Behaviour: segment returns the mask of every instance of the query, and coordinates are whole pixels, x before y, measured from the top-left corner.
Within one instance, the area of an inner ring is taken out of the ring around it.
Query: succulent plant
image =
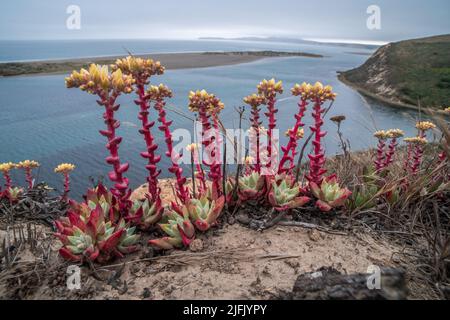
[[[14,203],[17,202],[20,196],[24,191],[22,188],[18,187],[10,187],[6,189],[5,189],[2,196],[8,198],[10,201]]]
[[[103,119],[106,125],[106,129],[98,131],[101,135],[107,138],[108,142],[106,146],[109,152],[109,156],[104,160],[113,167],[108,175],[109,179],[115,184],[111,191],[118,199],[120,210],[124,211],[128,210],[131,203],[129,199],[131,192],[129,188],[129,180],[123,175],[129,170],[129,163],[121,163],[119,155],[119,146],[122,141],[122,137],[116,136],[116,131],[120,126],[120,121],[114,118],[115,114],[119,109],[120,105],[116,103],[117,98],[123,93],[127,94],[132,92],[132,87],[135,81],[131,75],[124,75],[120,69],[116,69],[110,73],[107,66],[103,66],[91,64],[89,70],[81,69],[80,72],[73,71],[71,75],[65,79],[67,88],[77,88],[99,97],[98,104],[104,107]]]
[[[292,183],[291,179],[285,177],[274,179],[271,184],[271,188],[268,194],[268,198],[269,202],[275,210],[279,211],[283,211],[287,210],[301,207],[310,201],[310,198],[302,195],[304,190],[296,183]]]
[[[64,177],[64,194],[65,196],[69,193],[70,189],[70,180],[69,176],[70,172],[74,170],[75,169],[75,165],[67,163],[63,163],[59,165],[54,169],[55,174],[56,173],[59,173],[63,175]]]
[[[107,219],[101,206],[97,205],[95,209],[92,209],[87,212],[78,212],[69,210],[67,216],[60,219],[55,222],[56,227],[58,232],[54,235],[59,238],[63,245],[59,252],[64,259],[72,261],[84,261],[88,260],[103,263],[109,261],[115,257],[121,257],[136,250],[136,243],[139,237],[135,233],[135,227],[128,227],[124,220],[120,220],[118,224],[114,225],[111,221]]]
[[[303,93],[308,96],[314,104],[313,111],[314,125],[309,127],[314,134],[314,138],[312,142],[313,148],[313,153],[308,155],[310,162],[309,173],[307,177],[308,181],[313,182],[318,185],[322,184],[323,176],[326,172],[324,166],[326,159],[324,149],[322,143],[322,138],[326,136],[327,132],[321,130],[324,123],[323,116],[325,113],[326,109],[321,107],[327,100],[334,101],[336,95],[333,91],[333,88],[328,85],[324,87],[322,83],[318,82],[312,86],[305,86],[305,90],[310,91]]]
[[[238,196],[241,201],[256,200],[260,199],[264,195],[265,191],[265,180],[264,176],[259,173],[255,171],[243,176],[239,178],[238,183]]]
[[[339,184],[335,175],[333,175],[324,179],[319,187],[315,182],[310,181],[310,189],[314,196],[317,198],[316,205],[320,210],[326,212],[330,211],[334,208],[337,208],[343,206],[352,193],[351,191],[346,188],[341,188]]]
[[[376,196],[379,190],[377,186],[373,184],[363,184],[353,191],[351,199],[349,199],[350,207],[353,209],[369,209],[375,207],[377,202]]]
[[[184,246],[188,246],[192,241],[195,237],[195,229],[189,218],[189,213],[185,204],[182,209],[178,208],[175,210],[172,209],[168,210],[165,216],[167,218],[167,222],[159,225],[161,228],[168,236],[162,238],[149,240],[149,244],[157,247],[161,249],[167,250],[176,248],[180,248]]]
[[[192,221],[196,228],[201,231],[206,231],[216,224],[217,219],[222,212],[225,200],[225,196],[221,196],[215,200],[210,200],[207,196],[203,196],[197,199],[193,198],[189,202],[186,206],[187,210]]]
[[[148,230],[152,226],[156,224],[161,219],[164,208],[162,206],[160,202],[153,202],[149,197],[144,200],[135,200],[128,214],[125,219],[134,225],[138,226],[142,230]]]
[[[282,94],[283,90],[282,81],[277,81],[273,78],[269,80],[264,79],[257,87],[258,93],[260,95],[264,98],[264,103],[267,107],[267,111],[265,115],[268,119],[268,130],[267,137],[268,135],[267,150],[267,164],[265,165],[269,173],[274,175],[278,171],[274,169],[275,161],[271,158],[275,158],[274,135],[274,130],[276,127],[276,115],[278,111],[276,107],[276,100],[277,94]]]
[[[27,184],[28,182],[28,187],[29,189],[33,188],[34,182],[32,175],[32,170],[39,167],[40,165],[37,161],[31,160],[25,160],[23,161],[22,161],[17,164],[17,168],[23,169],[25,171],[26,179]]]

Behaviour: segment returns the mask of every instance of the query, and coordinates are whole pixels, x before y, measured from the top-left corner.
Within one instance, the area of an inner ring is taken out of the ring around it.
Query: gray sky
[[[103,0],[14,0],[3,1],[0,13],[0,39],[23,39],[150,38],[190,39],[207,36],[237,37],[242,36],[279,36],[308,38],[383,41],[390,41],[439,34],[450,33],[450,0],[307,0],[127,0],[121,1]],[[67,30],[66,25],[67,14],[65,9],[70,5],[78,5],[81,10],[81,30]],[[366,12],[368,5],[378,5],[381,10],[381,30],[370,30],[365,26],[368,16]]]

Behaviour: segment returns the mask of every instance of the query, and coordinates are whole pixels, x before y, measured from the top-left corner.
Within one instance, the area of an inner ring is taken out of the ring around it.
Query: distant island
[[[417,109],[419,102],[422,107],[428,107],[439,109],[450,106],[450,34],[432,37],[402,41],[395,43],[391,43],[380,48],[360,67],[340,73],[338,77],[343,82],[356,89],[363,94],[392,105]]]
[[[176,69],[199,68],[230,65],[256,61],[264,58],[285,57],[294,57],[323,58],[324,56],[317,54],[301,52],[258,51],[245,51],[241,52],[215,52],[193,53],[175,53],[159,54],[137,55],[143,57],[150,57],[161,62],[168,69]],[[0,76],[13,76],[26,75],[49,74],[58,74],[70,72],[75,69],[86,68],[89,64],[93,63],[105,65],[113,64],[119,56],[112,57],[102,57],[41,61],[0,63]]]
[[[380,47],[379,45],[368,44],[356,43],[329,42],[322,42],[318,41],[306,40],[298,38],[274,37],[238,37],[234,38],[214,37],[200,37],[199,40],[232,41],[242,41],[265,42],[290,43],[301,44],[317,45],[330,46],[335,46],[352,48],[363,49],[376,49]]]

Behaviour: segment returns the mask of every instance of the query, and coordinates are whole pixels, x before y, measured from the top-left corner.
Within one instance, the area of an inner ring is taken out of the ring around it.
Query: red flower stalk
[[[422,137],[418,136],[420,137],[409,138],[405,138],[404,141],[408,143],[408,163],[409,163],[408,167],[413,175],[417,174],[420,168],[422,162],[423,152],[423,147],[427,142],[426,138]]]
[[[224,107],[223,103],[218,98],[211,94],[209,94],[204,90],[189,93],[189,109],[193,112],[198,112],[199,118],[202,125],[201,142],[203,147],[211,152],[209,156],[202,161],[204,165],[209,166],[210,170],[208,175],[212,181],[212,189],[217,191],[216,197],[220,197],[222,193],[221,181],[222,175],[220,153],[219,149],[220,138],[218,120],[218,115]],[[213,149],[209,150],[213,142],[214,144]],[[213,119],[213,123],[212,125],[210,119],[212,115]],[[214,129],[214,134],[209,130]],[[217,139],[214,135],[218,135]]]
[[[321,143],[322,139],[327,133],[327,132],[320,130],[324,122],[322,116],[325,112],[325,109],[321,107],[326,100],[335,100],[336,94],[332,92],[332,86],[324,86],[318,82],[313,86],[311,88],[309,94],[314,104],[313,112],[312,115],[315,122],[314,126],[309,127],[314,134],[314,140],[312,141],[313,147],[313,154],[309,154],[308,156],[310,160],[310,170],[306,180],[320,186],[323,180],[323,175],[328,171],[323,168],[326,160],[324,150]]]
[[[398,145],[398,141],[397,139],[403,136],[404,136],[404,132],[402,130],[398,129],[392,129],[387,131],[387,134],[390,139],[391,137],[391,141],[388,147],[388,150],[386,154],[385,160],[383,164],[383,168],[388,167],[394,160],[394,156],[396,148]]]
[[[118,151],[122,138],[116,135],[116,129],[120,127],[120,122],[114,118],[114,113],[119,109],[120,105],[116,104],[116,100],[121,93],[131,93],[134,80],[130,75],[124,75],[119,68],[110,74],[107,66],[102,66],[91,64],[88,71],[82,68],[80,72],[74,71],[70,76],[66,78],[66,86],[69,88],[77,87],[86,92],[97,95],[101,98],[96,102],[105,108],[103,116],[107,129],[99,131],[101,135],[105,136],[108,140],[106,147],[111,154],[105,159],[108,164],[112,165],[113,169],[108,175],[110,180],[114,183],[114,188],[111,188],[111,192],[116,195],[119,201],[120,210],[125,213],[131,205],[129,199],[131,192],[128,186],[130,181],[122,175],[129,169],[129,164],[120,162]]]
[[[150,97],[145,91],[145,87],[149,82],[150,77],[154,75],[160,75],[164,73],[165,69],[159,61],[154,61],[151,59],[145,59],[129,56],[126,58],[117,60],[114,69],[120,69],[124,74],[132,76],[136,84],[136,91],[138,98],[135,102],[140,108],[138,119],[141,121],[142,127],[139,131],[143,136],[146,144],[146,151],[141,153],[142,157],[149,160],[146,168],[149,172],[147,179],[150,198],[153,202],[160,204],[161,203],[160,194],[160,189],[158,186],[158,177],[161,171],[156,168],[162,157],[156,154],[157,146],[154,142],[154,137],[151,132],[151,128],[155,125],[154,121],[149,122],[149,111],[150,105],[149,101]]]
[[[256,159],[256,163],[254,164],[253,169],[259,173],[261,169],[260,141],[260,128],[262,123],[260,120],[260,110],[259,106],[265,103],[265,97],[255,94],[243,98],[245,103],[251,106],[251,119],[250,119],[252,131],[251,134],[255,134],[255,144],[254,151]]]
[[[199,194],[204,194],[204,193],[207,189],[206,183],[202,168],[199,161],[198,148],[198,144],[194,143],[193,143],[186,146],[186,150],[191,154],[191,158],[193,174],[193,179],[197,179],[200,181],[200,185],[198,186],[198,190]],[[194,168],[194,164],[195,166],[195,171]]]
[[[159,128],[164,134],[167,147],[166,155],[171,159],[172,165],[169,169],[169,172],[175,174],[177,183],[177,195],[182,203],[186,203],[190,198],[187,187],[185,187],[186,179],[183,175],[183,170],[178,164],[179,159],[181,158],[181,154],[174,154],[172,136],[170,129],[172,122],[167,120],[166,116],[166,112],[164,109],[166,103],[163,99],[172,97],[172,93],[170,89],[161,84],[158,86],[151,86],[147,92],[151,101],[156,101],[154,106],[159,115],[158,121],[162,124]]]
[[[66,197],[70,190],[70,182],[69,173],[75,169],[75,165],[67,163],[63,163],[59,165],[54,169],[55,174],[56,173],[58,173],[63,174],[64,178],[64,198]]]
[[[389,136],[387,132],[387,131],[382,130],[374,132],[374,136],[379,139],[378,140],[377,151],[377,156],[375,161],[374,161],[376,172],[380,172],[384,167],[386,162],[386,156],[385,152],[386,144],[386,140]]]
[[[307,102],[311,88],[311,85],[304,83],[301,85],[296,84],[291,90],[292,94],[295,96],[301,96],[300,102],[298,104],[299,109],[297,114],[295,116],[296,122],[293,128],[287,131],[289,137],[289,141],[286,147],[281,147],[283,152],[283,156],[280,162],[279,166],[278,173],[290,173],[294,167],[294,160],[297,153],[298,139],[302,137],[302,132],[301,128],[303,128],[305,124],[301,121],[305,115],[307,104]],[[289,168],[285,168],[285,162],[290,162]]]
[[[276,114],[278,111],[275,106],[276,102],[276,96],[278,93],[281,94],[283,93],[282,82],[280,81],[276,82],[275,79],[268,80],[264,79],[257,87],[259,94],[264,96],[267,107],[268,112],[265,113],[266,117],[268,117],[268,135],[267,156],[268,162],[266,165],[266,167],[271,169],[273,164],[272,162],[273,152],[273,131],[276,127]],[[272,173],[275,174],[275,172]]]
[[[16,164],[9,162],[8,163],[4,163],[0,164],[0,172],[2,172],[5,182],[5,186],[6,190],[10,189],[12,186],[12,180],[10,174],[10,172],[11,170],[16,168],[17,166]]]
[[[310,127],[311,131],[314,132],[314,139],[312,142],[314,148],[313,150],[313,154],[308,155],[310,162],[310,171],[307,177],[308,181],[316,183],[317,185],[321,185],[323,173],[324,174],[328,171],[324,169],[325,157],[324,150],[321,144],[321,139],[328,133],[320,130],[324,122],[322,118],[322,114],[324,113],[325,109],[322,108],[322,104],[320,99],[316,99],[314,107],[314,111],[312,114],[316,125]]]
[[[31,189],[33,188],[33,184],[32,169],[39,167],[41,165],[37,162],[32,160],[26,160],[18,163],[17,168],[19,168],[24,169],[26,181],[28,185],[28,188]]]

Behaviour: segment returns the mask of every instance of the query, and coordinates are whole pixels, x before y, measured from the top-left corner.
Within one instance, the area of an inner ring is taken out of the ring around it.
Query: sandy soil
[[[393,254],[401,249],[383,240],[375,239],[367,234],[359,234],[355,236],[339,236],[293,227],[278,227],[262,232],[253,231],[237,224],[225,226],[221,229],[210,232],[195,241],[189,250],[173,252],[169,255],[152,258],[145,260],[147,249],[128,257],[126,263],[114,285],[109,281],[100,281],[95,279],[88,268],[82,268],[81,280],[82,286],[81,290],[69,291],[66,286],[66,266],[56,255],[56,247],[52,245],[52,253],[55,264],[61,263],[56,274],[45,279],[38,285],[25,293],[26,299],[60,299],[64,298],[85,299],[268,299],[291,290],[298,275],[325,266],[333,267],[344,273],[366,272],[369,265],[394,266]],[[108,267],[98,267],[97,273],[106,279],[123,267],[123,261],[116,261],[116,264]],[[15,280],[0,281],[0,297],[8,297]],[[21,257],[24,262],[32,260],[33,254],[28,250],[24,250]]]

